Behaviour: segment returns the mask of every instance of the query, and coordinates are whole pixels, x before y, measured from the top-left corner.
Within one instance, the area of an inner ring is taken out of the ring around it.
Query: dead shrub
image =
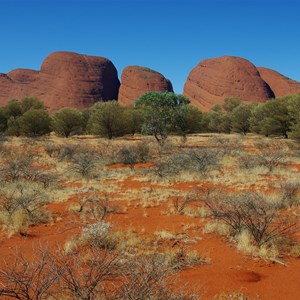
[[[148,256],[140,256],[133,260],[129,260],[126,266],[124,274],[125,279],[118,287],[114,296],[117,299],[122,299],[126,300],[133,299],[137,300],[140,299],[167,300],[190,300],[199,299],[199,296],[186,293],[183,288],[177,292],[174,291],[174,280],[173,283],[168,280],[168,276],[174,274],[174,270],[165,262],[165,258],[160,255],[152,255]]]
[[[85,215],[86,216],[96,220],[103,221],[108,214],[117,212],[118,211],[118,207],[111,204],[109,199],[107,195],[102,196],[98,196],[96,192],[92,192],[92,193],[88,195],[83,197],[79,197],[77,202],[79,206],[77,210],[78,213],[84,213]]]
[[[254,193],[246,193],[239,195],[222,197],[220,196],[204,200],[210,210],[213,217],[218,220],[221,220],[231,228],[234,236],[236,236],[244,230],[247,230],[253,239],[256,246],[261,247],[262,245],[270,243],[277,238],[284,236],[289,237],[291,233],[295,230],[296,224],[293,220],[279,213],[277,205],[268,201],[262,194]]]
[[[53,264],[47,248],[38,247],[35,252],[35,254],[31,260],[26,259],[20,251],[14,252],[14,262],[8,263],[5,259],[2,266],[0,269],[0,295],[4,297],[19,299],[50,299],[52,294],[54,296],[55,291],[53,287],[57,284],[58,277],[57,273],[53,272]]]

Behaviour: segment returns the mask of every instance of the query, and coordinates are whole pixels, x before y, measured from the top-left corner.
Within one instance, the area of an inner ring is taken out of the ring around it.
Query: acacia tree
[[[43,109],[31,109],[27,111],[20,117],[19,116],[18,123],[20,128],[20,132],[22,135],[29,136],[40,136],[46,134],[50,132],[50,118],[47,111]]]
[[[231,111],[231,122],[232,130],[235,132],[242,133],[240,134],[246,135],[250,130],[250,124],[249,120],[251,116],[251,106],[246,104],[240,104]]]
[[[91,133],[96,135],[105,136],[109,139],[111,139],[115,136],[121,136],[124,132],[124,108],[119,105],[117,101],[110,101],[108,102],[99,102],[94,105],[91,109],[92,111],[88,126]]]
[[[168,136],[171,131],[175,131],[180,125],[183,120],[182,115],[183,111],[187,109],[187,104],[190,104],[190,100],[182,95],[177,95],[171,92],[148,92],[144,94],[136,101],[135,106],[143,108],[144,114],[144,121],[142,125],[142,132],[148,134],[153,135],[158,143],[161,145],[163,145]]]
[[[82,130],[83,121],[81,112],[76,109],[68,108],[62,108],[52,116],[52,128],[55,133],[59,135],[67,138],[68,137],[77,134],[81,134]]]
[[[262,134],[266,136],[273,135],[281,135],[288,139],[288,132],[291,125],[290,117],[289,115],[287,106],[285,102],[278,98],[279,99],[272,99],[262,104],[257,105],[253,110],[250,119],[250,123],[251,131]]]

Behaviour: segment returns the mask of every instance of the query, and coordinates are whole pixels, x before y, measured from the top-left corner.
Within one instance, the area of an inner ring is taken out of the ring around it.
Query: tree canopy
[[[147,92],[140,97],[135,103],[135,107],[143,108],[144,114],[144,121],[142,125],[142,132],[148,134],[153,135],[159,144],[163,145],[170,132],[175,131],[181,125],[184,120],[184,112],[187,108],[187,106],[190,102],[189,99],[182,95],[178,95],[171,92]]]

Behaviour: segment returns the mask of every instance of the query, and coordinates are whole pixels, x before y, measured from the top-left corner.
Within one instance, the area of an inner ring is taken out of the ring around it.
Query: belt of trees
[[[1,135],[37,137],[54,132],[58,135],[66,138],[73,135],[90,134],[111,138],[128,134],[133,135],[137,133],[153,135],[159,144],[163,144],[170,134],[179,134],[184,137],[191,133],[228,133],[235,132],[245,135],[250,132],[269,136],[279,136],[300,140],[300,94],[291,95],[272,99],[264,103],[244,103],[236,98],[226,98],[223,105],[216,105],[208,112],[203,112],[191,105],[189,99],[184,96],[166,92],[149,92],[144,94],[130,107],[123,107],[117,101],[99,102],[89,108],[82,110],[71,108],[63,108],[51,114],[47,110],[43,102],[35,97],[26,97],[21,100],[11,100],[4,106],[0,107],[0,131]]]

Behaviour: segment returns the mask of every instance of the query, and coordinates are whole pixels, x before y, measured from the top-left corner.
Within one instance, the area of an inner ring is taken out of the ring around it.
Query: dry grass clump
[[[46,194],[41,191],[40,187],[36,184],[29,184],[25,182],[19,182],[17,183],[7,183],[2,185],[0,195],[0,221],[7,229],[10,235],[14,232],[26,233],[26,227],[27,227],[33,224],[48,222],[50,217],[48,212],[43,208],[48,202],[48,198]]]
[[[232,291],[234,292],[223,292],[219,294],[214,296],[211,300],[259,300],[259,297],[250,297],[245,295],[244,293],[236,291]]]
[[[206,232],[215,230],[231,236],[237,243],[238,248],[251,254],[267,258],[276,259],[283,250],[282,241],[290,239],[292,234],[296,228],[296,220],[283,214],[279,211],[281,204],[277,203],[261,194],[255,193],[244,193],[246,194],[223,196],[220,195],[208,198],[204,201],[210,210],[212,217],[218,221],[212,228],[206,228]],[[225,231],[223,227],[217,228],[220,222],[225,225]]]

